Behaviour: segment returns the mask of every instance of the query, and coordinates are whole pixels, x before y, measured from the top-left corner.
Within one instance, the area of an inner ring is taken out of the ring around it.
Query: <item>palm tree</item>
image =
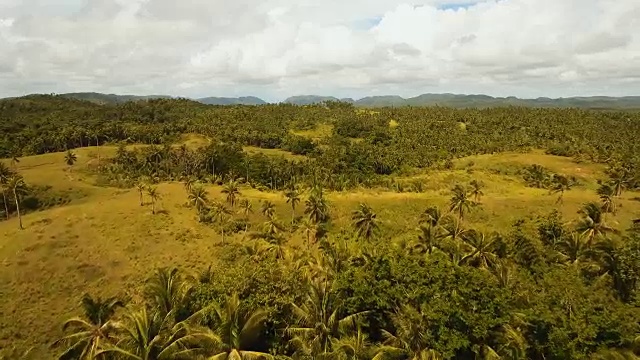
[[[421,221],[426,223],[431,226],[436,227],[441,226],[441,222],[443,221],[444,217],[442,213],[439,208],[432,206],[427,209],[421,214],[420,219]]]
[[[146,190],[147,186],[143,181],[138,181],[136,185],[136,188],[139,194],[140,204],[140,206],[144,206],[144,199],[143,195],[145,190]]]
[[[66,321],[63,325],[63,330],[66,331],[72,329],[73,333],[69,334],[54,342],[53,346],[64,346],[65,350],[59,355],[58,359],[79,359],[83,360],[95,359],[98,351],[103,347],[103,343],[109,343],[113,341],[114,325],[111,320],[117,308],[123,306],[122,302],[114,297],[103,300],[100,298],[94,299],[86,293],[82,299],[81,303],[84,313],[84,317],[75,317]]]
[[[166,360],[183,358],[194,353],[194,349],[189,349],[190,340],[197,338],[202,341],[205,337],[204,333],[189,335],[189,331],[184,323],[174,323],[172,317],[168,314],[164,315],[157,311],[149,310],[144,306],[137,310],[128,310],[123,322],[114,323],[115,327],[121,335],[116,345],[105,348],[96,354],[96,358],[101,355],[108,355],[112,354],[119,359],[148,360]]]
[[[611,213],[615,215],[617,207],[614,199],[615,195],[615,188],[608,184],[603,184],[598,188],[597,192],[599,196],[602,203],[601,208],[604,213]]]
[[[253,207],[252,202],[248,199],[241,199],[239,203],[239,214],[241,214],[244,216],[245,226],[245,236],[247,232],[249,224],[249,215],[254,212],[253,211]]]
[[[462,222],[457,216],[449,215],[443,219],[443,227],[444,232],[443,237],[447,240],[441,246],[441,250],[442,250],[449,255],[451,260],[454,264],[458,264],[462,258],[462,245],[461,238],[468,230],[465,229]]]
[[[573,185],[573,181],[566,176],[558,174],[554,174],[551,178],[551,184],[550,193],[558,193],[559,195],[558,199],[556,200],[556,204],[563,204],[563,196],[566,191],[570,190]]]
[[[261,211],[262,215],[263,215],[268,218],[274,217],[275,213],[275,203],[274,205],[271,201],[265,200],[262,202]]]
[[[195,177],[191,176],[190,176],[185,179],[184,184],[185,190],[189,193],[190,193],[192,189],[197,182],[197,180]]]
[[[623,190],[625,190],[628,184],[629,171],[622,167],[621,168],[617,168],[611,171],[609,171],[610,183],[614,190],[614,195],[618,197],[622,194]]]
[[[12,191],[15,202],[17,215],[19,220],[19,227],[22,231],[24,229],[21,216],[20,207],[21,199],[27,192],[27,186],[22,176],[18,174],[13,174],[8,182],[7,187]]]
[[[317,230],[317,225],[312,222],[308,220],[306,220],[302,222],[302,228],[303,232],[306,236],[307,240],[307,247],[309,248],[311,243],[312,237],[315,242],[315,234]]]
[[[146,281],[144,294],[147,299],[147,303],[149,304],[162,315],[168,314],[183,305],[190,293],[192,287],[190,281],[183,276],[176,268],[160,268]]]
[[[294,223],[295,219],[295,211],[297,206],[300,201],[300,194],[298,190],[294,187],[285,192],[286,202],[291,205],[292,211],[292,223]]]
[[[360,325],[358,325],[355,334],[350,336],[344,336],[339,339],[334,339],[332,346],[334,350],[334,353],[338,359],[359,360],[368,360],[372,358],[373,347],[367,336],[366,332],[363,331]]]
[[[280,260],[285,259],[288,252],[287,240],[284,236],[273,234],[268,237],[266,243],[264,247],[264,252],[271,252],[275,254],[275,258]]]
[[[320,191],[314,191],[305,202],[305,213],[314,224],[318,224],[324,222],[328,217],[328,204]]]
[[[269,315],[266,311],[259,309],[252,312],[246,304],[242,304],[237,294],[233,293],[221,304],[214,302],[189,318],[188,322],[198,322],[208,328],[209,339],[217,339],[213,347],[212,356],[207,358],[214,360],[236,360],[273,359],[274,357],[266,353],[250,350],[257,346]]]
[[[151,201],[152,210],[152,214],[156,214],[155,207],[156,201],[161,198],[161,196],[158,191],[156,187],[151,187],[151,186],[147,188],[147,195],[150,197]]]
[[[5,210],[5,215],[8,221],[10,217],[8,208],[8,204],[7,193],[10,189],[8,186],[10,178],[13,176],[13,171],[8,167],[4,163],[0,162],[0,185],[2,189],[3,202]]]
[[[485,235],[485,234],[476,230],[470,230],[463,234],[461,238],[468,249],[467,253],[460,261],[461,264],[468,264],[480,268],[486,269],[492,267],[498,258],[495,253],[496,241],[499,236],[493,235],[489,240]]]
[[[70,170],[77,160],[77,155],[70,150],[67,150],[66,154],[65,155],[65,162],[69,167]]]
[[[268,237],[272,237],[276,235],[285,228],[282,225],[275,216],[271,216],[273,217],[268,217],[263,226],[264,230],[264,232]]]
[[[434,247],[437,247],[438,240],[442,239],[446,234],[441,224],[444,218],[438,207],[430,207],[421,215],[421,219],[424,223],[419,227],[420,233],[418,236],[418,241],[413,245],[413,249],[418,251],[420,253],[425,253],[432,254]]]
[[[211,210],[212,216],[218,223],[221,232],[222,238],[222,243],[225,244],[225,228],[229,219],[229,217],[232,213],[228,208],[221,203],[215,203],[213,205]]]
[[[483,182],[475,179],[470,182],[470,193],[474,198],[474,202],[478,203],[480,201],[480,197],[484,195],[483,191],[482,190],[485,186]]]
[[[287,328],[286,333],[293,337],[292,343],[296,348],[298,353],[316,358],[332,352],[332,347],[335,341],[348,334],[356,327],[358,320],[369,312],[362,312],[349,315],[344,315],[342,303],[337,294],[333,292],[328,281],[319,280],[315,282],[309,282],[308,293],[303,304],[299,306],[292,304],[292,310],[296,320],[296,324]]]
[[[203,209],[206,209],[208,202],[208,195],[206,189],[201,185],[193,185],[190,189],[188,195],[188,201],[191,206],[195,206],[199,214],[202,213]]]
[[[392,316],[392,322],[396,330],[396,334],[383,330],[383,335],[385,340],[373,360],[393,359],[398,358],[413,360],[439,360],[443,358],[439,353],[431,348],[432,343],[431,339],[428,335],[429,321],[425,312],[421,309],[419,310],[409,305],[405,305]]]
[[[596,203],[587,203],[579,212],[583,217],[578,223],[576,229],[578,231],[583,235],[587,237],[588,245],[591,246],[596,238],[602,237],[609,233],[617,233],[618,231],[606,224],[601,207]]]
[[[579,233],[572,233],[571,235],[566,237],[560,242],[558,247],[569,263],[573,265],[580,263],[584,263],[588,261],[592,251],[588,238]]]
[[[20,160],[18,156],[17,155],[13,155],[11,158],[11,162],[13,169],[14,172],[18,171],[17,170],[17,164],[20,163]]]
[[[452,190],[452,196],[450,200],[450,204],[449,211],[457,213],[460,219],[463,219],[465,211],[468,212],[474,204],[474,203],[469,197],[468,193],[464,187],[460,185],[456,185]]]
[[[358,209],[352,212],[352,216],[353,226],[356,231],[356,238],[363,238],[368,241],[374,236],[378,229],[378,225],[376,215],[368,205],[361,203],[358,208]]]
[[[253,207],[252,202],[248,199],[241,199],[239,203],[239,208],[240,213],[244,216],[245,221],[248,221],[248,218],[251,213],[253,213]]]
[[[232,208],[235,206],[237,198],[240,194],[238,183],[234,180],[229,180],[225,185],[221,192],[226,195],[226,201],[230,204]]]

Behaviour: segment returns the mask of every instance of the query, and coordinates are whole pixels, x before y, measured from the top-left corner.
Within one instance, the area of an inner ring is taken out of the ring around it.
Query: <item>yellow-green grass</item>
[[[11,344],[35,346],[39,358],[48,359],[53,351],[46,346],[61,334],[60,325],[64,319],[79,314],[78,300],[84,292],[102,296],[129,295],[135,298],[143,280],[158,266],[175,266],[192,271],[205,268],[216,260],[220,250],[221,237],[216,228],[198,223],[194,209],[186,207],[187,195],[181,183],[159,183],[158,189],[162,197],[158,205],[161,212],[153,216],[149,205],[140,206],[137,191],[93,186],[93,178],[83,170],[97,161],[97,153],[102,157],[115,152],[115,147],[75,149],[79,160],[70,172],[64,161],[64,152],[22,158],[17,168],[31,184],[50,185],[55,189],[78,189],[85,196],[65,206],[24,215],[25,230],[18,230],[17,218],[0,222],[0,296],[0,348]],[[422,193],[399,193],[378,189],[328,193],[332,219],[330,234],[336,235],[342,230],[350,232],[351,214],[360,202],[368,203],[378,215],[382,234],[391,241],[412,240],[417,234],[419,214],[430,205],[447,207],[451,185],[477,179],[487,184],[480,205],[465,218],[466,225],[486,231],[508,231],[515,220],[546,214],[558,208],[568,222],[578,219],[578,210],[586,201],[599,201],[593,187],[597,178],[604,178],[602,165],[578,164],[569,159],[534,152],[529,154],[499,154],[457,159],[454,170],[432,172],[398,180],[422,180],[426,190]],[[546,190],[527,188],[518,176],[496,173],[495,169],[505,164],[522,167],[536,162],[554,171],[585,177],[584,184],[565,193],[563,204],[556,204],[557,195],[551,195]],[[252,200],[254,211],[249,217],[253,229],[259,229],[265,219],[260,213],[260,202],[267,199],[276,205],[277,217],[287,225],[291,218],[291,209],[282,194],[241,187],[242,197]],[[633,219],[640,216],[640,202],[633,200],[639,193],[625,192],[618,201],[620,208],[617,216],[608,218],[618,229],[626,229]],[[289,235],[291,246],[303,246],[305,237],[300,230]],[[228,237],[228,242],[241,246],[250,242],[242,233]],[[210,198],[225,201],[220,186],[212,186],[208,188]],[[474,162],[471,174],[466,169],[470,161]],[[301,216],[304,206],[302,202],[296,212]]]
[[[330,124],[326,124],[322,123],[317,125],[314,129],[308,130],[291,131],[293,134],[301,136],[306,137],[313,140],[320,140],[327,137],[331,136],[334,127]]]
[[[274,157],[283,157],[288,160],[302,161],[308,158],[303,155],[297,155],[285,150],[279,149],[268,149],[251,146],[244,146],[243,149],[245,153],[252,154],[256,154],[261,153],[267,156]]]

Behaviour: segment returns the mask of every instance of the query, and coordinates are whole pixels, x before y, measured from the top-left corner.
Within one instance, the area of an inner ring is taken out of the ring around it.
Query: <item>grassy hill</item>
[[[64,153],[55,153],[22,158],[17,168],[29,184],[50,185],[55,190],[69,190],[81,195],[65,206],[24,215],[25,230],[18,230],[17,219],[0,222],[0,254],[3,270],[0,274],[0,347],[11,344],[24,347],[33,347],[38,360],[51,358],[50,341],[62,335],[60,326],[61,322],[77,313],[78,298],[85,292],[106,296],[116,294],[134,298],[140,295],[127,289],[133,289],[156,268],[169,264],[193,271],[199,271],[218,261],[227,247],[242,247],[250,243],[243,233],[228,237],[224,246],[220,234],[215,228],[198,222],[193,209],[186,206],[187,195],[181,182],[159,183],[158,188],[161,195],[159,214],[152,215],[148,205],[140,206],[137,190],[96,186],[94,177],[86,171],[96,164],[98,152],[104,157],[115,153],[115,147],[77,149],[78,162],[71,171],[64,163]],[[579,164],[568,158],[546,155],[540,152],[526,153],[509,153],[475,156],[456,160],[452,169],[413,174],[395,180],[420,181],[425,185],[422,193],[397,193],[384,188],[328,193],[333,221],[328,232],[338,234],[351,225],[351,212],[361,202],[367,202],[378,213],[382,235],[394,243],[401,244],[416,237],[420,214],[428,205],[447,206],[451,184],[480,180],[486,184],[480,207],[473,210],[466,220],[471,227],[507,231],[516,220],[547,214],[554,209],[560,210],[568,222],[578,219],[577,211],[584,202],[599,200],[594,192],[598,179],[604,178],[604,166],[585,163]],[[513,171],[532,164],[540,164],[552,170],[577,177],[581,184],[568,192],[562,204],[556,204],[556,196],[545,190],[526,187],[522,178]],[[258,208],[261,200],[271,200],[276,206],[276,216],[286,222],[291,216],[291,210],[281,192],[263,192],[247,187],[241,187],[241,197],[248,199]],[[619,201],[619,211],[612,222],[619,229],[627,228],[640,211],[639,193],[626,192]],[[305,236],[301,229],[288,234],[290,247],[304,247]],[[224,200],[221,186],[207,186],[212,199]],[[259,227],[265,218],[256,211],[249,219],[252,227]]]

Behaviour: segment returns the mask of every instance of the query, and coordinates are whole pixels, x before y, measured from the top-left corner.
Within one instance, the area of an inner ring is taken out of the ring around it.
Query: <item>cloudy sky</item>
[[[38,92],[51,93],[82,91],[137,94],[164,94],[193,97],[255,95],[273,101],[299,94],[315,94],[356,97],[391,94],[412,96],[428,92],[482,93],[499,96],[513,95],[523,97],[589,95],[640,95],[640,0],[502,0],[498,1],[392,0],[0,0],[0,97]]]

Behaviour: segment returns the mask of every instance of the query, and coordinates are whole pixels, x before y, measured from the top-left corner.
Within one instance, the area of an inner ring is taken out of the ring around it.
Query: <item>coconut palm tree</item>
[[[610,183],[614,190],[614,195],[618,197],[622,194],[623,190],[625,190],[628,185],[629,171],[623,167],[622,167],[609,171]]]
[[[27,186],[22,176],[18,174],[13,174],[9,180],[7,185],[8,189],[12,192],[16,207],[16,210],[19,221],[19,227],[22,231],[24,229],[21,216],[20,207],[21,200],[23,196],[27,194]]]
[[[418,241],[413,244],[413,249],[420,253],[426,253],[431,254],[438,243],[446,234],[445,230],[443,229],[442,224],[444,218],[438,207],[430,207],[420,216],[422,223],[419,228],[420,233],[418,236]]]
[[[360,325],[357,325],[355,333],[349,336],[344,336],[339,339],[334,339],[332,346],[334,350],[333,358],[348,360],[370,360],[373,356],[374,349],[366,333],[362,329]]]
[[[266,220],[263,225],[264,233],[269,237],[275,236],[279,233],[284,230],[284,227],[278,220],[275,216],[270,216],[272,217],[267,218],[267,222]]]
[[[428,336],[429,322],[425,313],[422,309],[417,309],[409,305],[405,305],[392,316],[392,322],[396,330],[395,334],[383,330],[383,335],[385,339],[383,345],[379,348],[377,353],[373,360],[393,359],[400,358],[411,360],[439,360],[443,358],[438,352],[432,349],[432,339]]]
[[[615,215],[617,206],[616,205],[614,198],[616,196],[614,187],[608,184],[603,184],[598,188],[597,192],[599,196],[602,203],[601,209],[605,213],[611,213]]]
[[[318,224],[324,222],[328,219],[328,204],[321,192],[322,191],[313,191],[305,202],[305,213],[314,224]]]
[[[239,213],[243,215],[246,222],[247,221],[248,222],[249,215],[254,212],[253,211],[253,206],[252,202],[248,199],[241,199],[239,202]]]
[[[234,180],[229,180],[224,186],[221,193],[226,194],[226,201],[230,204],[233,209],[235,205],[237,200],[237,199],[240,195],[239,187],[237,182]]]
[[[140,206],[144,206],[144,199],[143,195],[147,187],[147,185],[142,181],[138,181],[136,185],[136,188],[139,194]]]
[[[243,216],[245,224],[245,236],[247,232],[249,225],[249,215],[254,212],[253,211],[253,206],[252,202],[248,199],[242,199],[239,201],[239,205],[238,214],[244,215]]]
[[[443,237],[445,241],[441,242],[440,249],[449,255],[451,260],[455,264],[459,264],[463,254],[463,244],[461,238],[468,230],[463,225],[462,221],[458,217],[451,215],[444,217],[442,227],[444,231]]]
[[[287,240],[284,236],[273,234],[268,237],[266,242],[264,246],[264,252],[270,252],[274,254],[276,259],[281,259],[279,260],[285,259],[288,252]]]
[[[195,206],[198,212],[198,213],[202,213],[203,210],[207,208],[208,200],[208,194],[204,186],[199,184],[197,185],[193,185],[190,189],[188,195],[188,201],[191,206]]]
[[[123,306],[123,303],[115,297],[104,299],[98,298],[94,299],[86,293],[81,300],[81,304],[84,312],[83,317],[74,317],[64,322],[63,327],[63,331],[73,330],[72,334],[66,335],[52,344],[57,347],[64,347],[63,351],[58,357],[58,359],[79,359],[84,360],[95,359],[98,352],[104,345],[114,341],[114,325],[111,320],[117,308]]]
[[[191,176],[190,176],[185,179],[184,184],[185,190],[189,193],[190,193],[192,189],[197,182],[197,180],[195,177]]]
[[[295,212],[296,208],[300,201],[300,194],[298,190],[294,187],[285,191],[286,202],[291,205],[292,211],[292,223],[294,223],[295,219]]]
[[[145,284],[144,294],[148,304],[161,314],[166,315],[183,305],[190,293],[192,288],[191,281],[183,276],[177,268],[161,268],[156,270],[152,276],[148,278]]]
[[[8,186],[10,178],[13,176],[13,171],[7,166],[4,163],[0,162],[0,186],[2,187],[3,205],[4,203],[5,215],[8,221],[10,217],[8,207],[8,202],[7,193],[10,192],[10,188]]]
[[[311,244],[313,238],[314,243],[315,241],[315,235],[317,231],[317,225],[307,219],[307,220],[303,221],[301,227],[307,239],[307,247],[309,248]]]
[[[161,197],[160,193],[158,192],[157,187],[153,187],[149,186],[146,190],[147,190],[147,194],[151,200],[152,214],[156,213],[155,205],[157,200],[159,200]]]
[[[77,155],[70,150],[67,150],[67,151],[65,155],[65,162],[69,167],[70,171],[72,167],[76,162],[77,160]]]
[[[593,252],[587,237],[582,234],[573,232],[570,236],[566,236],[559,244],[558,247],[563,255],[566,256],[567,262],[572,265],[585,263],[589,261],[589,258]]]
[[[597,238],[603,237],[610,233],[617,233],[618,231],[606,224],[601,207],[599,204],[591,202],[584,205],[582,209],[578,212],[584,217],[577,223],[576,230],[586,237],[590,247],[594,242]]]
[[[450,200],[450,205],[449,210],[458,214],[459,218],[463,219],[465,212],[470,212],[471,208],[475,203],[470,199],[467,191],[464,187],[460,185],[456,185],[452,190],[452,196]]]
[[[269,315],[265,310],[251,310],[246,304],[242,304],[237,294],[233,294],[227,297],[224,302],[220,303],[215,302],[199,311],[188,319],[187,322],[196,322],[208,328],[208,339],[218,339],[211,347],[208,359],[217,360],[247,360],[274,359],[272,355],[254,350],[258,344]]]
[[[107,346],[96,354],[97,359],[101,355],[111,355],[118,359],[147,360],[166,360],[186,358],[201,349],[198,344],[209,338],[203,333],[191,334],[188,328],[183,322],[175,324],[171,314],[164,315],[157,311],[149,310],[144,306],[136,310],[129,309],[125,315],[124,321],[113,323],[119,334],[119,341],[113,346]],[[214,338],[211,342],[215,342]]]
[[[274,216],[275,214],[275,203],[274,205],[271,201],[265,200],[262,203],[261,208],[261,212],[265,217],[270,218]]]
[[[484,194],[482,190],[483,190],[485,186],[483,182],[475,179],[470,182],[470,195],[474,197],[474,202],[478,203],[480,200],[481,196],[485,195]]]
[[[360,203],[358,209],[352,212],[352,225],[355,229],[357,238],[362,238],[368,241],[373,237],[378,230],[377,216],[369,206],[363,203]]]
[[[17,155],[13,155],[11,158],[11,164],[13,168],[13,171],[16,172],[17,170],[17,164],[20,163],[20,160],[18,156]]]
[[[221,203],[215,202],[212,207],[211,210],[212,217],[217,221],[220,228],[221,233],[222,237],[222,243],[225,244],[225,229],[229,220],[229,217],[233,212]]]
[[[494,235],[489,238],[483,233],[476,230],[470,230],[463,234],[461,238],[465,244],[467,253],[461,258],[460,263],[474,266],[479,268],[486,269],[491,268],[498,258],[495,253],[496,241],[498,237]]]
[[[317,358],[332,353],[335,341],[351,333],[356,328],[358,321],[368,312],[361,312],[348,315],[344,314],[342,303],[337,294],[333,292],[328,281],[321,280],[310,282],[308,286],[308,293],[304,302],[300,306],[292,304],[292,310],[297,323],[286,328],[286,333],[292,337],[292,343],[296,349],[298,354]]]
[[[556,199],[556,204],[563,204],[563,197],[565,192],[571,189],[573,185],[573,181],[566,176],[558,174],[554,174],[551,178],[551,183],[550,192],[555,194],[559,194],[557,201]]]

